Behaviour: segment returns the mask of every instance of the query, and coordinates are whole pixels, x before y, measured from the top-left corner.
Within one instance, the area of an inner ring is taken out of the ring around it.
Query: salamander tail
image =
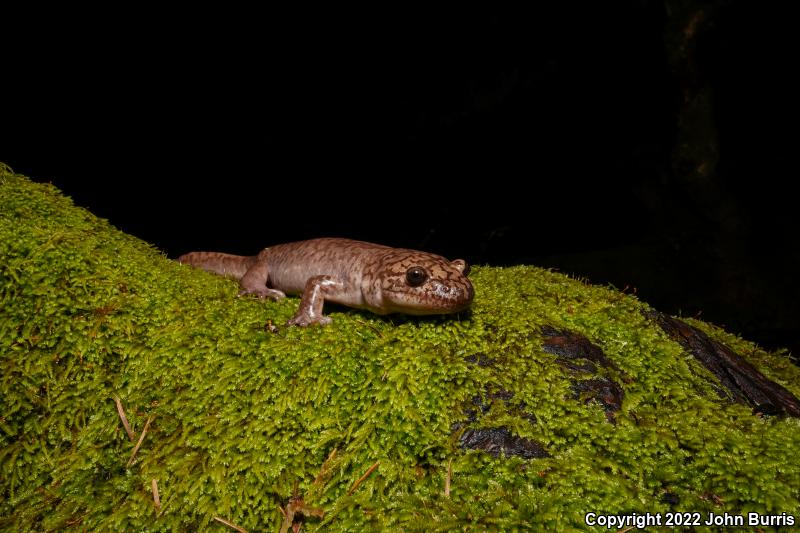
[[[243,256],[214,252],[193,252],[182,255],[178,258],[178,262],[198,268],[220,275],[237,279],[241,279],[248,270],[256,261],[256,256]]]

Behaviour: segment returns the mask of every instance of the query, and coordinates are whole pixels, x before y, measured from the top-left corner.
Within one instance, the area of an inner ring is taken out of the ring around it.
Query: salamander
[[[178,257],[179,262],[239,280],[241,296],[248,294],[278,300],[289,294],[302,294],[298,311],[286,324],[295,326],[325,325],[333,320],[322,313],[325,300],[354,308],[365,309],[380,315],[395,313],[422,315],[456,313],[466,309],[472,304],[474,289],[468,277],[468,265],[462,258],[450,261],[441,256],[425,252],[339,238],[321,238],[270,246],[254,256],[243,256],[214,252],[191,252]]]

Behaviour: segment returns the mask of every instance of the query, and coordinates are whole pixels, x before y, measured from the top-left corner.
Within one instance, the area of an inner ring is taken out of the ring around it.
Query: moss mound
[[[648,307],[631,296],[534,267],[474,268],[475,304],[469,315],[426,319],[384,318],[342,308],[331,313],[335,323],[325,328],[284,328],[298,301],[266,302],[236,297],[237,283],[180,265],[73,204],[52,186],[33,183],[0,164],[0,527],[9,531],[49,530],[76,525],[79,529],[123,531],[226,530],[216,516],[251,531],[279,530],[293,510],[306,531],[327,530],[585,529],[585,512],[616,514],[671,511],[800,514],[800,425],[795,417],[757,416],[750,407],[719,398],[715,377],[647,317]],[[599,347],[611,364],[594,364],[598,380],[617,383],[625,397],[612,417],[603,401],[586,401],[574,382],[587,368],[567,365],[545,345],[553,331],[571,331]],[[713,339],[732,348],[771,379],[800,396],[800,372],[783,353],[772,354],[706,323],[689,321]],[[491,429],[507,443],[473,450],[464,434]],[[136,435],[132,441],[123,427],[114,399],[118,398]],[[543,453],[513,453],[514,446],[528,443]],[[153,479],[157,481],[160,505],[154,503]]]

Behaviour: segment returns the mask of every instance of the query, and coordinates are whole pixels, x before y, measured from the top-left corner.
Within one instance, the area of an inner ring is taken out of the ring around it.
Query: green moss
[[[746,407],[719,401],[708,372],[642,314],[648,307],[633,297],[534,267],[475,268],[472,277],[477,294],[471,315],[422,319],[379,317],[343,308],[332,312],[334,324],[324,328],[284,328],[298,301],[269,302],[237,298],[237,283],[171,262],[156,250],[75,206],[52,186],[33,183],[0,165],[0,524],[6,530],[48,530],[78,523],[82,529],[153,531],[225,529],[212,519],[218,515],[251,531],[277,530],[282,520],[279,509],[296,494],[327,515],[306,521],[306,530],[404,529],[409,530],[584,528],[584,513],[666,512],[665,491],[680,497],[679,511],[800,513],[799,423],[796,419],[758,418]],[[616,425],[609,423],[599,405],[579,403],[570,393],[570,376],[542,347],[541,325],[578,331],[600,347],[630,378]],[[482,427],[508,427],[517,435],[541,442],[553,456],[544,459],[494,458],[482,452],[461,450],[455,426],[478,395],[490,405],[476,423]],[[769,353],[706,323],[691,323],[733,348],[770,377],[800,396],[800,372],[783,353]],[[122,427],[113,398],[119,396],[138,435],[149,416],[153,420],[131,467],[125,467],[134,447]],[[155,511],[150,480],[158,479],[162,508]],[[380,466],[349,495],[351,486],[377,460]],[[478,354],[494,362],[486,367],[466,362],[464,357]],[[513,391],[512,401],[491,400],[491,391]],[[451,495],[443,494],[448,464],[452,464]],[[281,327],[277,334],[264,327],[268,320]]]

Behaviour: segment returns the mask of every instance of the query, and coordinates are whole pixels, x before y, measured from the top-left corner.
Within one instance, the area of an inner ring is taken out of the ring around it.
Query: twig
[[[116,404],[117,410],[130,441],[134,441],[135,437],[135,434],[131,428],[125,414],[120,398],[116,395],[114,395],[113,398]]]
[[[148,417],[139,439],[135,447],[134,448],[130,458],[126,466],[126,467],[130,467],[140,447],[147,432],[147,430],[152,420],[153,416],[152,415]]]
[[[321,509],[308,506],[302,497],[293,497],[286,506],[286,512],[279,505],[279,509],[284,517],[280,531],[280,533],[287,533],[290,527],[297,531],[299,528],[300,522],[295,523],[294,518],[296,513],[300,513],[308,517],[313,516],[320,518],[324,518],[324,511]]]
[[[65,523],[69,526],[79,525],[83,520],[89,514],[88,512],[76,518],[72,518],[67,520]]]
[[[214,515],[213,519],[237,531],[241,533],[249,533],[245,529],[222,518]]]
[[[294,519],[294,514],[293,510],[290,510],[290,514],[284,513],[284,519],[281,525],[280,533],[288,533],[289,528],[293,525]],[[287,509],[290,509],[289,505],[287,505]]]
[[[348,495],[352,495],[359,485],[379,466],[379,461],[376,461],[353,485],[348,491]]]
[[[160,497],[157,484],[157,481],[154,477],[152,480],[152,490],[154,501],[156,508],[157,512],[161,508],[161,504]]]
[[[313,485],[319,485],[322,481],[324,477],[327,473],[329,469],[330,464],[336,456],[337,452],[337,448],[334,448],[327,458],[323,463],[318,474],[314,480]]]
[[[371,329],[381,338],[383,337],[383,336],[379,329],[378,329],[374,326],[363,321],[357,319],[356,322],[361,324]]]
[[[448,462],[448,466],[445,481],[444,496],[450,498],[450,492],[452,472],[452,458]]]

